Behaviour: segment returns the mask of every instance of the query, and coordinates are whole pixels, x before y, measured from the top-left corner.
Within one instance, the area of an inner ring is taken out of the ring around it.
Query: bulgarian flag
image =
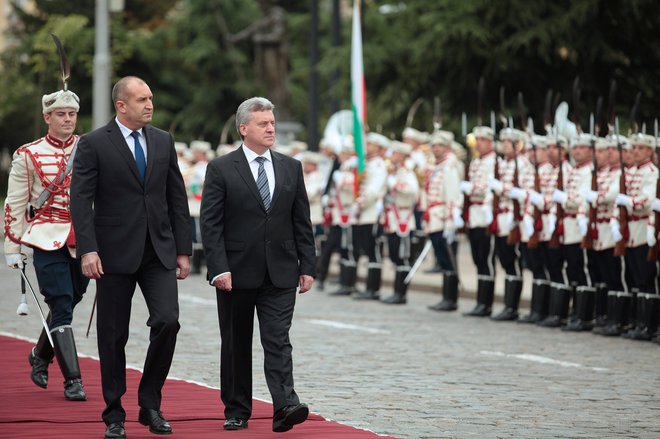
[[[366,89],[363,68],[363,58],[361,28],[360,11],[360,4],[361,0],[354,0],[353,8],[352,29],[351,54],[351,99],[353,118],[353,131],[354,145],[358,161],[358,165],[356,171],[358,177],[361,175],[365,167],[365,134],[366,112]],[[356,192],[357,190],[358,178],[356,178]]]

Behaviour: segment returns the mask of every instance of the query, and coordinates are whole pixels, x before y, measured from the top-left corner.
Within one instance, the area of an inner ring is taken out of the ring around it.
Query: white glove
[[[610,222],[610,226],[611,232],[613,236],[614,242],[618,242],[622,240],[623,236],[620,230],[620,223],[616,220],[611,220]]]
[[[503,185],[501,181],[497,179],[491,178],[489,181],[489,188],[493,191],[499,194],[501,194],[503,190]]]
[[[387,178],[387,185],[389,189],[393,189],[396,184],[396,176],[394,175],[389,175]]]
[[[448,244],[452,244],[455,240],[456,238],[456,234],[454,229],[449,228],[445,228],[443,231],[443,236],[446,241]]]
[[[326,208],[328,207],[330,198],[329,197],[326,193],[325,195],[322,195],[321,199],[321,203],[322,207]]]
[[[552,195],[552,201],[559,204],[564,204],[568,198],[567,193],[556,188]]]
[[[647,243],[649,247],[653,247],[656,243],[655,228],[650,226],[647,226]]]
[[[454,225],[457,229],[463,228],[465,224],[462,217],[462,213],[460,210],[455,208],[452,212],[452,218]]]
[[[333,172],[332,178],[335,185],[339,185],[341,183],[342,177],[342,171],[337,170]]]
[[[492,223],[493,219],[493,213],[490,205],[482,205],[486,226],[487,227]]]
[[[657,212],[660,212],[660,198],[655,198],[651,203],[651,209]]]
[[[540,209],[543,209],[544,205],[544,199],[542,195],[538,192],[533,190],[529,192],[529,199],[531,203],[535,206]]]
[[[7,266],[13,269],[21,269],[25,266],[23,260],[24,256],[22,254],[18,253],[12,253],[10,254],[5,254],[5,255]]]
[[[382,199],[380,199],[376,202],[375,207],[376,215],[379,216],[383,212],[384,208],[384,204]]]
[[[519,201],[520,202],[524,201],[526,197],[526,191],[521,189],[517,187],[512,187],[507,194],[510,199],[514,199]]]
[[[587,217],[583,215],[578,215],[576,219],[577,219],[578,227],[581,235],[584,237],[587,235],[589,221]]]
[[[360,214],[360,209],[358,205],[354,203],[351,207],[350,210],[350,214],[352,218],[358,218]]]
[[[598,192],[597,191],[589,190],[583,190],[582,195],[589,204],[593,204],[595,200],[596,200],[598,196]]]
[[[510,231],[514,230],[517,225],[515,220],[514,217],[513,212],[509,212],[507,213],[506,214],[505,223],[507,226],[507,230]]]
[[[618,194],[615,200],[615,204],[618,206],[624,206],[628,208],[632,208],[633,204],[632,198],[629,196],[622,194]]]
[[[531,236],[534,234],[534,221],[531,215],[524,215],[522,221],[523,225],[526,235]]]
[[[473,187],[473,183],[472,183],[468,181],[461,181],[459,185],[459,188],[462,193],[470,195],[472,193]]]
[[[548,214],[547,218],[547,222],[548,232],[551,237],[553,235],[556,228],[557,218],[555,214]]]

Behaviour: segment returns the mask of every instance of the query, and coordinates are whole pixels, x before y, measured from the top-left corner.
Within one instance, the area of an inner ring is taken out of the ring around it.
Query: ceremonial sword
[[[19,271],[33,298],[37,306],[39,315],[43,326],[46,332],[50,345],[54,348],[54,344],[50,333],[50,329],[44,315],[39,301],[28,279],[23,270],[19,270]]]

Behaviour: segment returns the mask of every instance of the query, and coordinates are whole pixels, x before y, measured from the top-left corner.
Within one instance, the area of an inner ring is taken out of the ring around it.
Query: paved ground
[[[588,334],[569,334],[556,330],[463,317],[459,313],[437,314],[425,308],[438,300],[438,295],[426,292],[431,283],[440,283],[438,275],[423,275],[415,280],[420,289],[411,291],[409,303],[403,307],[360,302],[315,291],[299,296],[292,334],[297,392],[315,411],[331,419],[384,434],[410,438],[660,438],[660,345],[606,338]],[[219,386],[219,339],[214,292],[199,275],[180,283],[181,331],[171,375]],[[15,315],[20,293],[19,275],[3,265],[0,270],[3,293],[0,297],[0,331],[36,338],[40,326],[33,303],[31,316],[21,318]],[[144,302],[139,292],[135,296],[130,340],[126,351],[130,364],[142,365],[148,333]],[[95,288],[91,284],[89,294],[76,310],[75,328],[80,352],[96,356],[95,331],[84,337]],[[255,337],[255,397],[270,399],[263,377],[259,343]],[[464,245],[461,261],[466,288],[475,283]],[[460,305],[462,312],[472,308],[474,301],[464,298]],[[390,270],[385,273],[386,280],[393,278]]]

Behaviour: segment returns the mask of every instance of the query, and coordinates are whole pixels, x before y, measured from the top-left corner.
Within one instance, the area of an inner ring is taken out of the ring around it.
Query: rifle
[[[536,206],[534,206],[533,220],[534,228],[534,232],[529,238],[528,243],[528,247],[533,249],[538,247],[540,239],[540,234],[543,228],[542,215],[542,211]],[[551,131],[551,119],[550,115],[552,108],[553,91],[549,89],[546,95],[543,118],[543,126],[549,135]],[[539,166],[537,154],[537,148],[535,142],[532,142],[532,149],[534,161],[534,190],[539,194],[541,190],[540,185]]]
[[[615,243],[614,256],[619,257],[623,257],[625,254],[627,244],[629,236],[628,221],[628,212],[626,206],[619,206],[619,222],[622,239]],[[621,172],[619,180],[619,191],[622,195],[627,193],[626,184],[625,165],[623,159],[622,143],[621,143],[619,135],[619,123],[618,118],[615,118],[615,132],[617,144],[617,148],[619,152]]]
[[[492,204],[492,211],[493,219],[490,226],[487,230],[487,233],[497,236],[498,228],[497,213],[499,209],[500,200],[500,196],[494,191],[492,191],[493,195]],[[500,180],[500,177],[498,163],[499,156],[496,150],[494,149],[495,154],[494,167],[494,179]],[[491,128],[495,134],[495,114],[492,110],[490,114],[491,124]],[[503,97],[503,87],[500,91],[500,96]]]
[[[564,212],[563,207],[560,203],[556,203],[556,225],[549,241],[548,246],[554,249],[559,248],[561,243],[561,238],[563,235],[563,226]],[[557,138],[558,158],[558,165],[557,190],[564,191],[563,165],[563,156],[562,143],[559,139],[558,130],[555,129],[555,134]]]
[[[655,245],[649,248],[647,256],[647,260],[651,262],[660,260],[660,240],[657,239],[660,232],[660,212],[655,212],[654,237],[656,237],[656,241]],[[656,160],[656,166],[660,172],[660,154],[658,138],[658,119],[654,119],[654,128]],[[656,184],[656,198],[660,198],[660,177]]]
[[[591,203],[589,203],[589,216],[587,232],[584,238],[583,238],[581,247],[585,249],[593,249],[593,242],[598,237],[597,222],[597,208]],[[591,188],[592,191],[598,191],[598,184],[597,180],[598,168],[596,158],[595,144],[596,142],[596,136],[594,116],[592,112],[590,116],[590,133],[591,137],[590,146],[592,154],[592,165]],[[599,97],[597,104],[597,112],[602,112],[602,97]]]
[[[507,237],[507,245],[515,245],[521,241],[520,225],[522,219],[520,211],[520,203],[518,199],[512,199],[513,205],[514,227],[509,233]],[[521,140],[516,141],[518,142],[513,142],[514,165],[513,187],[520,187],[519,177],[518,154],[517,148]],[[525,116],[525,110],[522,92],[518,92],[518,100],[519,114],[523,131],[526,131],[527,127],[527,122]]]
[[[483,103],[485,84],[484,78],[481,77],[478,84],[477,119],[478,126],[483,123]],[[464,194],[464,200],[462,210],[462,217],[465,225],[463,231],[467,232],[468,228],[470,203],[470,197]],[[461,124],[462,122],[462,134],[464,142],[467,137],[467,121],[466,114],[462,112]],[[471,153],[470,149],[466,144],[468,156],[468,162],[466,167],[467,171],[464,179],[469,182],[470,180],[469,172],[471,160]]]

